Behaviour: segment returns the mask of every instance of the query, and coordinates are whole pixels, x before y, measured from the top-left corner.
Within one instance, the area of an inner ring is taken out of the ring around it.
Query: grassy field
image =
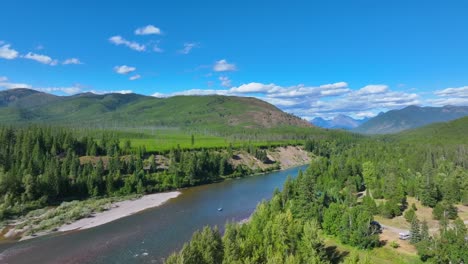
[[[326,236],[324,236],[324,241],[328,252],[336,251],[333,257],[333,263],[342,263],[346,257],[348,257],[353,251],[357,250],[361,259],[369,258],[371,263],[388,264],[418,264],[423,263],[417,255],[405,253],[398,251],[398,249],[394,249],[387,245],[382,247],[371,250],[360,250],[348,245],[345,245],[341,243],[334,238]]]
[[[198,131],[176,128],[116,128],[112,130],[108,129],[89,129],[75,130],[78,136],[91,136],[97,139],[101,138],[103,133],[110,133],[118,138],[122,147],[123,147],[126,141],[130,141],[132,148],[145,147],[148,152],[165,152],[178,146],[184,149],[219,148],[225,148],[229,146],[236,148],[250,145],[267,147],[271,146],[286,145],[300,145],[304,143],[306,139],[312,138],[329,136],[332,134],[341,134],[344,132],[338,131],[329,131],[327,135],[325,130],[313,128],[303,128],[290,127],[284,128],[242,131],[233,129],[224,133],[219,131]]]
[[[207,135],[193,134],[194,140],[194,144],[192,144],[192,134],[190,134],[175,130],[173,131],[165,131],[154,136],[149,135],[144,138],[139,138],[125,137],[120,139],[122,146],[126,140],[130,140],[132,147],[136,148],[139,147],[145,147],[148,152],[164,152],[169,150],[178,146],[183,149],[188,149],[193,148],[197,149],[204,148],[215,148],[232,146],[236,148],[248,145],[261,146],[266,146],[264,147],[286,144],[288,145],[293,144],[303,144],[305,140],[235,140],[222,137],[212,136]]]

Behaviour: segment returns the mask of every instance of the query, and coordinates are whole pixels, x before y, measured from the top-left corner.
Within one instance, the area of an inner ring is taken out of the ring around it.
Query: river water
[[[86,230],[55,234],[20,242],[0,245],[0,263],[61,263],[113,263],[160,263],[171,253],[181,248],[183,244],[189,240],[195,230],[199,229],[206,225],[223,227],[227,221],[239,221],[250,216],[260,201],[271,198],[273,192],[276,187],[281,188],[288,174],[295,177],[299,170],[305,170],[308,166],[303,166],[282,171],[195,187],[182,190],[182,194],[162,205],[112,222],[107,224]],[[217,211],[221,206],[223,211]]]

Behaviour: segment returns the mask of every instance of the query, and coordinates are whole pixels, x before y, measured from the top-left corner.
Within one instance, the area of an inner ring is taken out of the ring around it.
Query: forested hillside
[[[399,133],[397,137],[409,142],[416,142],[438,144],[442,145],[449,144],[458,144],[461,142],[468,143],[468,116],[448,122],[436,123],[417,129],[410,130]]]
[[[86,136],[78,138],[68,129],[33,127],[18,129],[0,127],[0,193],[2,197],[0,204],[0,220],[22,214],[36,208],[74,198],[80,199],[105,195],[110,196],[161,191],[217,181],[225,177],[239,177],[257,172],[242,164],[233,165],[230,161],[233,155],[233,148],[214,150],[186,150],[174,148],[163,156],[159,155],[159,159],[165,159],[162,164],[157,163],[155,155],[148,154],[144,147],[132,148],[130,140],[121,145],[118,138],[111,134],[104,134],[98,139]],[[245,150],[258,159],[267,161],[266,151],[251,145],[246,145]],[[271,169],[280,168],[278,164]]]
[[[134,94],[108,94],[100,95],[89,93],[79,94],[71,96],[57,96],[27,89],[13,89],[0,92],[0,123],[5,124],[28,124],[33,123],[66,125],[93,128],[100,128],[151,127],[192,127],[225,130],[228,126],[232,129],[265,128],[280,128],[284,126],[311,127],[308,122],[292,115],[285,113],[274,106],[258,99],[245,97],[223,96],[214,95],[208,96],[177,96],[166,98],[159,98]]]
[[[14,220],[34,210],[48,206],[55,206],[67,201],[93,199],[107,197],[125,197],[129,195],[159,192],[220,181],[227,178],[234,178],[303,164],[309,159],[307,153],[300,148],[290,147],[280,147],[281,145],[255,145],[246,141],[241,145],[210,148],[182,148],[176,145],[164,152],[148,152],[144,145],[133,146],[131,140],[120,141],[117,133],[99,132],[97,137],[77,133],[68,128],[30,126],[26,127],[0,127],[0,226],[4,226],[4,220]],[[94,210],[99,210],[106,202],[97,202],[98,208],[80,211],[77,207],[70,215],[57,217],[55,224],[32,226],[25,230],[21,224],[17,232],[30,234],[89,215]]]
[[[306,148],[317,156],[308,169],[294,180],[287,180],[282,191],[276,191],[271,201],[260,204],[249,222],[245,224],[232,223],[227,225],[223,236],[215,229],[206,228],[195,234],[190,242],[186,244],[180,252],[171,256],[166,263],[335,263],[341,261],[348,263],[381,263],[377,256],[373,256],[372,251],[365,259],[353,256],[344,259],[332,251],[326,250],[322,234],[359,249],[370,249],[382,247],[379,237],[379,226],[373,222],[375,215],[390,219],[405,213],[405,217],[411,224],[411,244],[415,246],[421,260],[436,263],[465,263],[468,259],[467,228],[457,214],[454,204],[468,204],[468,152],[462,150],[468,148],[466,140],[454,140],[452,144],[442,145],[425,139],[424,143],[386,137],[377,139],[363,139],[351,142],[315,140],[306,142]],[[433,208],[433,218],[439,220],[438,232],[430,232],[426,219],[418,219],[414,211],[418,209],[407,202],[408,197],[414,197],[425,206]],[[396,255],[390,262],[408,263],[409,259],[398,259],[402,256]],[[457,131],[446,130],[447,136]]]

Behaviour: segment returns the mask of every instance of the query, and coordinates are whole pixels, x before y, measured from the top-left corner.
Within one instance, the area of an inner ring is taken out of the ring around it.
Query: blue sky
[[[91,91],[96,93],[115,92],[133,92],[147,95],[168,96],[179,94],[220,94],[258,97],[274,104],[284,110],[308,119],[318,116],[329,118],[337,114],[348,114],[355,117],[371,116],[383,111],[413,104],[441,106],[447,104],[468,105],[468,3],[464,1],[266,1],[112,1],[51,1],[4,0],[2,4],[0,39],[0,89],[26,87],[62,95]]]

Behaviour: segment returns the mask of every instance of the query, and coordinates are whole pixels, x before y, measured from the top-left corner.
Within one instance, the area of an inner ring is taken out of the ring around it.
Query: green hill
[[[400,110],[393,110],[379,115],[369,120],[353,130],[358,133],[371,134],[386,134],[397,133],[401,131],[420,127],[434,123],[450,121],[468,115],[468,106],[455,106],[433,107],[429,107],[409,106]]]
[[[161,127],[185,127],[208,128],[214,129],[230,127],[235,128],[277,128],[286,126],[305,127],[311,126],[308,122],[292,115],[283,112],[274,106],[258,99],[253,98],[215,95],[207,96],[178,96],[167,98],[162,98],[133,94],[109,94],[99,95],[87,93],[70,96],[57,96],[28,89],[15,89],[0,92],[0,122],[4,124],[25,124],[38,123],[96,127],[132,127],[136,126]]]
[[[398,137],[404,140],[412,142],[417,142],[437,144],[452,144],[450,143],[459,144],[468,144],[468,116],[448,122],[437,123],[433,124],[423,127],[402,132],[396,135]]]

